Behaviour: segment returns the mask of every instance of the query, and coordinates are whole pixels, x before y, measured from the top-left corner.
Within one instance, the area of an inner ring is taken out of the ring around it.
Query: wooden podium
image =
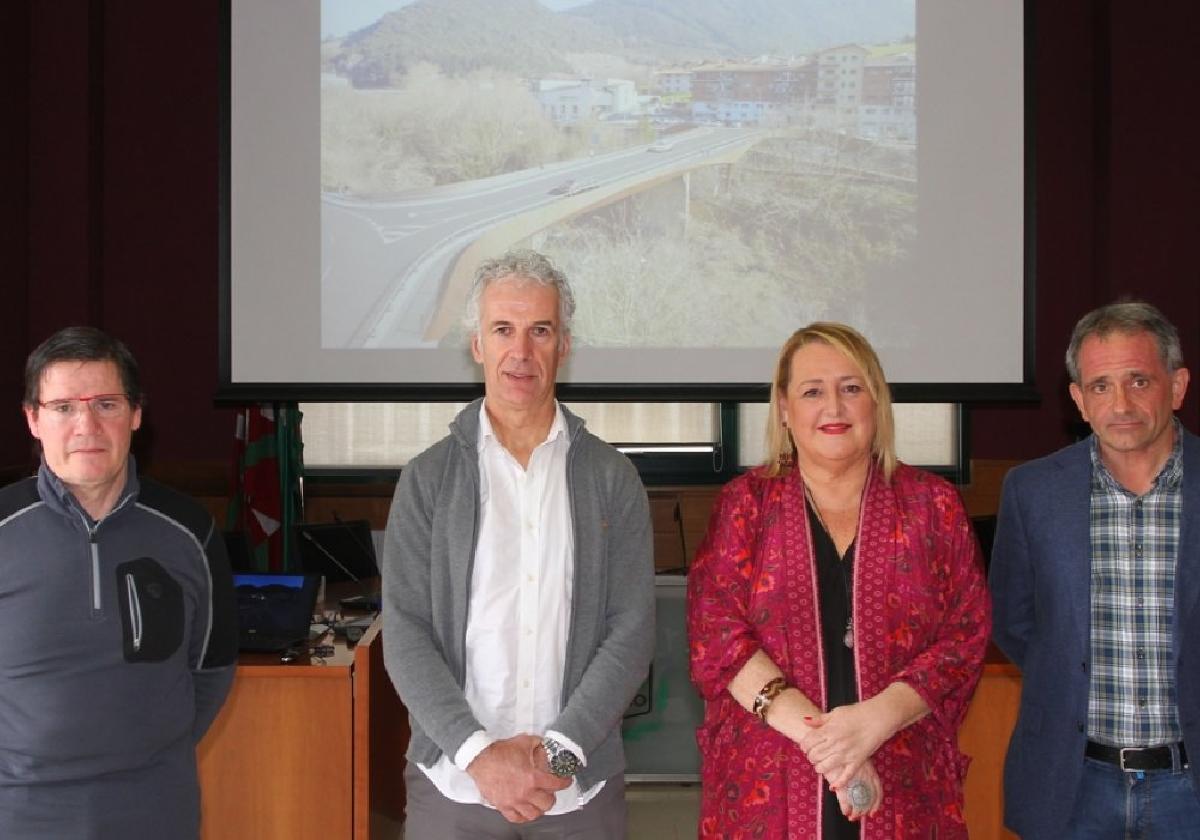
[[[322,661],[306,658],[291,664],[281,664],[277,655],[243,654],[230,696],[198,750],[202,800],[202,837],[206,840],[335,840],[339,838],[369,840],[372,810],[399,822],[403,818],[404,796],[403,773],[408,736],[407,713],[395,693],[384,667],[379,619],[375,620],[354,649],[337,642],[333,655]]]

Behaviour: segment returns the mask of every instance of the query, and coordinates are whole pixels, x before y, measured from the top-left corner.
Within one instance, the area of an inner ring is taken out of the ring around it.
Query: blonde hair
[[[806,345],[819,342],[828,345],[844,355],[862,371],[867,389],[875,404],[875,429],[872,444],[872,453],[886,480],[890,480],[897,464],[894,437],[894,424],[890,391],[877,355],[865,337],[847,325],[831,322],[815,322],[796,331],[781,348],[772,381],[765,439],[766,443],[765,473],[769,476],[779,476],[788,470],[780,461],[795,457],[795,445],[783,421],[780,405],[790,383],[792,361],[796,352]]]

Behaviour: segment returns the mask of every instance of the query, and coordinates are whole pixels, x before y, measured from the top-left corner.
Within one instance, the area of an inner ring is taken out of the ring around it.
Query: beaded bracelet
[[[751,711],[765,723],[766,715],[769,708],[774,699],[787,688],[786,680],[781,676],[772,679],[765,684],[755,696],[752,706]]]

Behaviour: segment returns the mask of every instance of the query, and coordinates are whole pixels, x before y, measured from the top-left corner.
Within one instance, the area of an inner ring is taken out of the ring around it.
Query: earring
[[[788,451],[786,452],[781,452],[777,459],[778,465],[782,468],[791,468],[795,462],[795,456],[793,451]]]

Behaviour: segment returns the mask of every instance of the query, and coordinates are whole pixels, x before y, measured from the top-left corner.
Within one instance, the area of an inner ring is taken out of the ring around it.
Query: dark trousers
[[[558,815],[545,815],[529,823],[511,824],[496,810],[482,805],[457,803],[443,796],[420,769],[409,761],[404,775],[407,792],[405,840],[538,840],[625,840],[627,833],[627,815],[623,777],[619,775],[609,779],[602,790],[583,807],[575,811]]]

